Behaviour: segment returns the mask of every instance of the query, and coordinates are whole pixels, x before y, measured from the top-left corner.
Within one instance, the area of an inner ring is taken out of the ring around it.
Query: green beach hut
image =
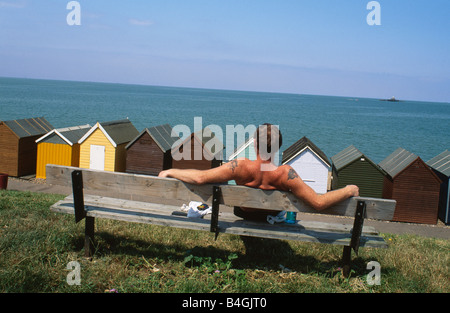
[[[331,157],[332,165],[332,189],[338,189],[351,184],[359,186],[360,196],[368,197],[383,198],[384,194],[384,185],[389,183],[390,179],[389,175],[380,167],[355,147],[352,145],[342,151]]]

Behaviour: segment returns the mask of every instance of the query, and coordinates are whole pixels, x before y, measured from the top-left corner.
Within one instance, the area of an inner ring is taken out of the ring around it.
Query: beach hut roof
[[[364,158],[364,160],[368,162],[381,173],[385,175],[389,174],[385,169],[378,165],[373,162],[373,161],[352,145],[337,154],[331,158],[333,165],[337,171],[339,171],[359,159]]]
[[[15,120],[5,121],[1,122],[6,125],[18,138],[22,138],[41,135],[46,133],[53,129],[53,126],[43,117],[38,117],[36,118],[21,119]]]
[[[58,143],[62,140],[71,146],[79,141],[81,137],[83,137],[91,127],[88,123],[87,125],[76,126],[64,128],[54,129],[43,136],[36,140],[36,143],[42,142],[42,141],[54,143]],[[59,140],[55,138],[60,138]]]
[[[339,170],[358,159],[359,159],[364,156],[362,152],[360,152],[357,148],[352,145],[350,145],[350,146],[333,156],[331,159],[335,168]]]
[[[400,173],[414,161],[418,158],[418,156],[402,148],[398,148],[392,153],[382,161],[378,165],[385,170],[391,177],[394,177]]]
[[[161,150],[164,153],[172,149],[173,144],[180,139],[178,136],[172,137],[172,128],[168,123],[163,125],[155,126],[150,128],[146,128],[133,140],[126,146],[126,150],[133,145],[143,134],[148,133],[149,135],[155,142]]]
[[[311,140],[306,137],[303,137],[288,148],[283,151],[282,158],[282,162],[283,164],[288,162],[297,156],[301,153],[306,149],[309,148],[322,162],[328,166],[332,166],[328,158],[325,153],[314,144]]]
[[[253,136],[248,139],[235,150],[228,158],[228,160],[231,160],[235,158],[252,144],[253,144],[254,140],[254,138]]]
[[[427,162],[426,163],[426,164],[434,169],[439,172],[445,175],[450,177],[450,152],[449,150],[445,150],[445,151],[436,156]]]
[[[119,120],[101,123],[97,122],[95,126],[90,129],[79,141],[80,144],[86,140],[95,130],[100,129],[114,147],[121,144],[129,142],[135,138],[139,133],[132,123],[127,119],[122,119],[124,120]]]

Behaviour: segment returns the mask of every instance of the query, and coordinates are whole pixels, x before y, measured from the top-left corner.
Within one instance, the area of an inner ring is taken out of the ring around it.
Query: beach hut
[[[128,119],[100,123],[98,122],[79,140],[80,148],[80,167],[84,168],[102,170],[116,172],[124,172],[126,169],[126,145],[140,133]]]
[[[325,153],[314,144],[311,140],[306,137],[303,137],[282,152],[282,164],[290,165],[299,175],[305,183],[318,193],[326,193],[329,189],[329,185],[331,169],[331,163]]]
[[[450,151],[446,150],[445,151],[428,161],[426,164],[431,167],[434,172],[442,181],[440,189],[439,204],[438,215],[439,219],[447,225],[450,225]]]
[[[173,149],[172,154],[173,159],[172,166],[173,168],[186,169],[208,169],[220,166],[222,164],[224,148],[223,143],[209,130],[207,128],[193,133],[183,140],[177,147]]]
[[[439,195],[441,181],[438,177],[420,157],[402,148],[399,148],[378,164],[392,177],[392,183],[386,189],[386,197],[398,201],[395,209],[393,221],[433,224],[437,223]]]
[[[172,147],[180,138],[177,136],[172,136],[172,127],[168,124],[148,128],[146,128],[126,146],[127,153],[126,160],[126,172],[144,174],[157,176],[162,171],[172,167],[172,158],[171,151]]]
[[[79,163],[80,151],[78,142],[80,138],[84,136],[91,127],[90,125],[81,125],[83,126],[78,126],[56,129],[54,129],[43,136],[36,140],[37,148],[36,178],[46,179],[46,165],[50,164],[79,167]]]
[[[0,172],[12,176],[17,177],[35,174],[36,170],[37,146],[35,140],[42,136],[54,128],[43,116],[37,118],[33,118],[3,121],[0,122]]]
[[[384,186],[390,182],[390,178],[385,171],[376,164],[369,158],[352,145],[342,151],[331,157],[332,165],[332,189],[338,189],[350,184],[358,185],[360,196],[368,197],[383,198],[384,196]]]

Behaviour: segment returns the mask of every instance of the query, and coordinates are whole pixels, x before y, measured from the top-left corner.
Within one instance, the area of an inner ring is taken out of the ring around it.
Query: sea
[[[0,78],[0,120],[11,120],[35,117],[44,117],[56,128],[60,128],[118,120],[128,118],[139,131],[158,125],[169,124],[173,127],[183,125],[193,131],[212,125],[223,130],[221,141],[227,146],[225,158],[241,144],[239,135],[230,141],[226,129],[238,129],[239,125],[244,127],[255,126],[265,123],[271,123],[279,126],[283,137],[282,152],[305,135],[330,158],[352,144],[373,162],[378,163],[400,147],[420,156],[425,162],[447,149],[450,149],[450,103],[407,101],[392,102],[368,98],[224,90],[103,83],[11,78]]]

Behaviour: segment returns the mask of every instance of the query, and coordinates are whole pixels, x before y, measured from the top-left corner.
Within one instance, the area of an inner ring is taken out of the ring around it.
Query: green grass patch
[[[156,293],[160,292],[169,293],[282,293],[315,292],[383,292],[420,293],[425,292],[446,293],[450,292],[450,241],[409,235],[383,235],[389,244],[389,249],[361,248],[358,258],[353,255],[352,273],[348,279],[343,277],[340,262],[342,246],[250,238],[221,234],[216,241],[211,233],[100,219],[96,219],[95,254],[92,260],[84,258],[84,222],[75,225],[73,216],[49,211],[49,207],[64,196],[26,192],[0,191],[0,293],[16,292],[20,293],[35,292],[57,293],[84,292]],[[377,261],[381,266],[381,285],[368,285],[366,278],[371,270],[366,268],[369,261]],[[74,268],[66,268],[70,261],[76,261],[80,266],[80,285],[70,285],[67,280]]]

